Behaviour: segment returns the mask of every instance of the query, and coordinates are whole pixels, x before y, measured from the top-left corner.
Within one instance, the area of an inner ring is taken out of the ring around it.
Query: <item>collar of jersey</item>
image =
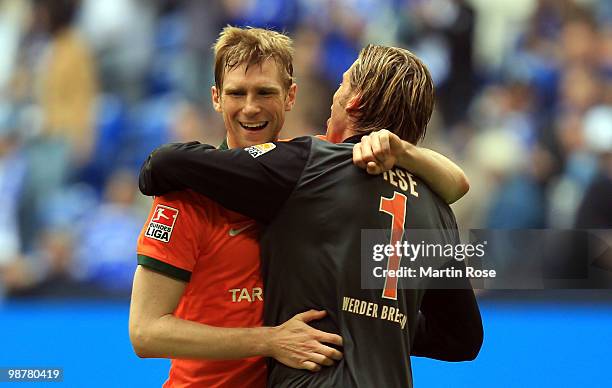
[[[342,143],[351,143],[356,144],[360,142],[362,137],[371,133],[371,131],[367,131],[369,132],[366,132],[354,135],[342,141]]]
[[[222,145],[219,145],[218,149],[221,150],[228,150],[229,148],[227,142],[227,138],[225,138],[221,144]]]

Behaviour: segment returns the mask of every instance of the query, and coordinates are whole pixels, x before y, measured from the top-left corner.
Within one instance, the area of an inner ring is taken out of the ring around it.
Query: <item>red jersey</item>
[[[258,225],[253,220],[224,208],[204,196],[191,191],[180,191],[155,198],[151,212],[138,239],[138,263],[152,270],[188,283],[174,315],[179,318],[219,327],[256,327],[262,325],[263,303],[263,290],[260,269]],[[266,383],[266,367],[264,357],[255,357],[241,360],[172,360],[169,377],[163,387],[264,387]]]

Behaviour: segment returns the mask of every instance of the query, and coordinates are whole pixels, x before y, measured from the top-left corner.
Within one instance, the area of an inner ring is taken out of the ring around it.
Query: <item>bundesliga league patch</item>
[[[146,237],[158,240],[164,242],[169,242],[173,228],[179,213],[178,209],[159,204],[156,207],[150,222],[145,233]]]
[[[256,158],[276,148],[275,144],[271,143],[265,143],[263,144],[256,145],[249,147],[245,148],[245,152],[246,151],[254,158]]]

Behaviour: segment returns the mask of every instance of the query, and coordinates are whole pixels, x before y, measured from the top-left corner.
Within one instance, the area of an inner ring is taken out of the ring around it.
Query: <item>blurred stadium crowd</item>
[[[0,266],[0,296],[124,296],[129,293],[135,262],[135,243],[151,202],[138,193],[136,178],[141,163],[150,151],[164,142],[197,140],[218,145],[225,134],[220,116],[212,110],[209,93],[213,80],[211,47],[222,27],[228,24],[268,27],[287,31],[296,43],[295,71],[299,88],[296,108],[288,115],[283,138],[324,132],[333,91],[366,42],[408,47],[428,63],[437,86],[437,106],[425,145],[450,156],[466,170],[473,188],[454,208],[461,228],[612,228],[612,2],[601,0],[161,0],[0,0]]]

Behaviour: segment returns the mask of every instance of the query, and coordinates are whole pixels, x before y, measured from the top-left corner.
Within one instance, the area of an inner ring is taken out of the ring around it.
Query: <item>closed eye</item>
[[[241,96],[246,95],[246,91],[242,89],[228,88],[224,90],[224,94],[231,96]]]
[[[277,93],[277,91],[276,90],[268,89],[263,89],[259,91],[259,95],[265,96],[276,95]]]

